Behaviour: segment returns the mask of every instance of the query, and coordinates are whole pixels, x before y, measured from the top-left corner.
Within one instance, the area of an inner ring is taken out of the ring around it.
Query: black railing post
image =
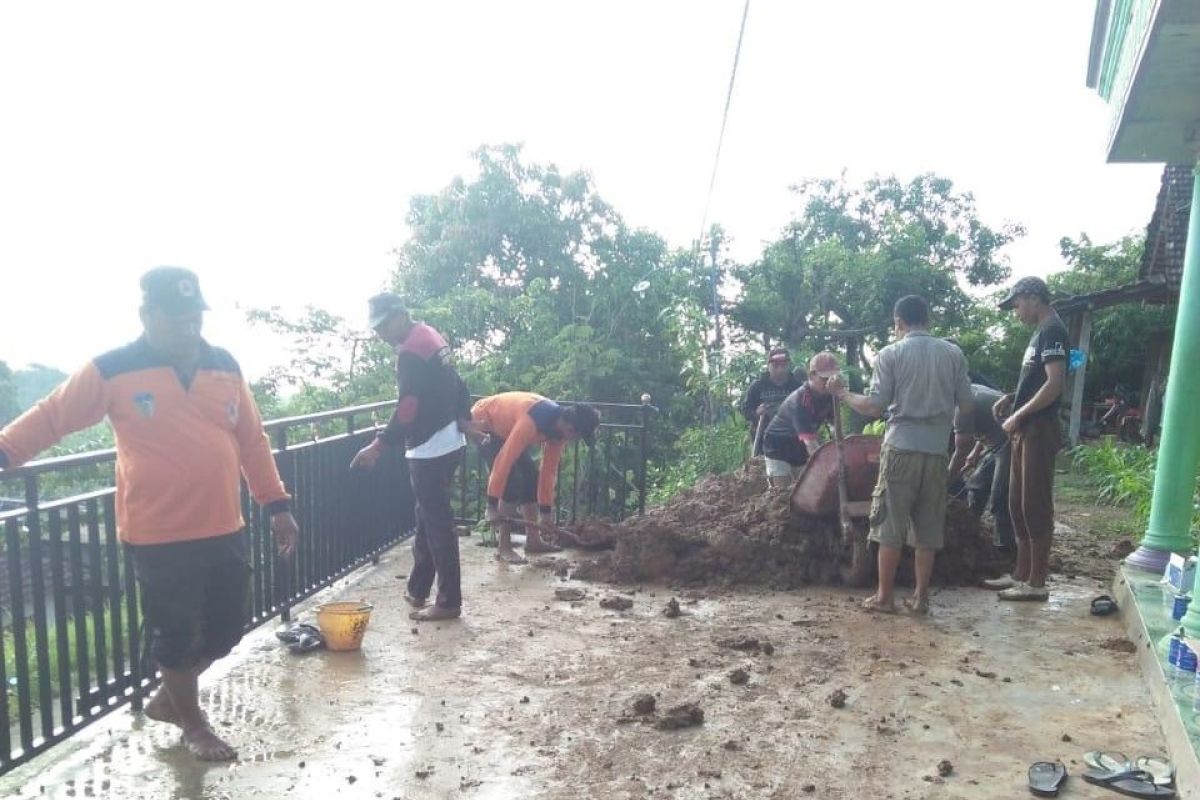
[[[640,460],[638,476],[638,487],[639,491],[638,508],[639,515],[645,514],[647,485],[648,439],[648,426],[650,410],[651,395],[644,393],[641,397],[640,416],[641,420],[640,441]]]
[[[291,582],[292,570],[290,561],[279,558],[272,541],[266,549],[274,560],[274,585],[282,622],[291,622],[291,601],[292,593]],[[284,426],[275,430],[275,447],[278,452],[277,463],[285,487],[295,496],[294,476],[288,465],[287,449],[288,445],[288,428]],[[290,559],[296,559],[299,553],[293,553]],[[301,537],[305,535],[306,531],[301,531]]]

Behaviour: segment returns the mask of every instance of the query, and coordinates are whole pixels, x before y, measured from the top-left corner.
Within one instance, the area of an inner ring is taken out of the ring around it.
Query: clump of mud
[[[684,586],[758,584],[779,588],[841,583],[852,561],[852,547],[843,540],[837,518],[804,516],[790,510],[790,493],[767,494],[760,467],[705,479],[664,505],[620,523],[598,520],[586,520],[574,528],[583,548],[612,548],[582,561],[572,573],[575,579],[622,583],[660,580]],[[1004,559],[993,549],[991,528],[973,517],[966,505],[954,500],[948,507],[945,547],[937,557],[934,580],[943,585],[972,585],[1005,571]],[[899,575],[900,582],[912,582],[911,553],[906,553]]]

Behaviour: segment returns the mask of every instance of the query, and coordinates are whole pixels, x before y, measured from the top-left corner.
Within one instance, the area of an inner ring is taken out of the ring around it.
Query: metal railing
[[[147,656],[131,557],[119,543],[112,486],[51,500],[42,498],[45,483],[60,486],[71,471],[114,464],[114,450],[41,460],[0,474],[0,485],[23,497],[23,503],[0,514],[0,775],[61,742],[86,725],[128,702],[137,710],[158,678]],[[277,616],[289,620],[291,607],[367,563],[411,534],[415,517],[405,461],[399,450],[389,450],[371,473],[349,473],[348,465],[355,452],[369,441],[395,404],[383,402],[267,422],[279,470],[294,498],[293,509],[303,532],[295,556],[287,562],[276,557],[266,513],[242,490],[252,568],[247,631]],[[560,463],[558,519],[571,522],[587,516],[623,517],[645,510],[648,405],[595,404],[604,416],[595,447],[569,446]],[[485,505],[486,470],[475,448],[468,447],[456,477],[454,504],[457,521],[468,526],[478,521]]]

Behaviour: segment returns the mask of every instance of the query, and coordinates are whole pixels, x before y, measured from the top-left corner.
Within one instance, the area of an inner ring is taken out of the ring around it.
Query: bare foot
[[[152,720],[169,724],[181,726],[172,702],[164,689],[159,688],[144,706],[143,711],[146,717]]]
[[[426,599],[422,598],[417,598],[406,592],[404,596],[405,601],[413,608],[418,609],[423,608],[426,604]]]
[[[908,612],[914,615],[922,616],[929,614],[929,602],[927,597],[920,597],[914,596],[913,598],[904,600],[904,605]]]
[[[496,554],[495,558],[499,561],[511,564],[518,565],[527,563],[527,560],[511,549],[500,549]]]
[[[461,609],[455,608],[446,608],[435,605],[416,611],[410,612],[409,618],[416,621],[435,621],[455,619],[461,617]]]
[[[862,607],[865,611],[877,613],[892,614],[896,614],[896,609],[893,602],[883,603],[875,594],[863,601]]]
[[[526,554],[533,554],[561,552],[562,548],[556,545],[550,544],[543,541],[539,538],[528,538],[524,550]]]
[[[237,752],[235,748],[218,737],[207,724],[202,727],[183,731],[183,741],[188,750],[201,761],[220,761],[233,760],[237,758]]]

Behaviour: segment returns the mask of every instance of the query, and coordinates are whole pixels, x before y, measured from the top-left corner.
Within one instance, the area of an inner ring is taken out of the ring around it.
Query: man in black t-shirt
[[[1054,521],[1053,494],[1054,462],[1062,443],[1058,414],[1065,383],[1069,346],[1068,330],[1050,303],[1050,294],[1043,280],[1028,276],[1017,282],[1000,304],[1001,309],[1012,310],[1020,321],[1035,328],[1025,353],[1015,395],[1006,395],[995,404],[995,412],[1011,442],[1010,489],[1010,509],[1017,547],[1017,564],[1012,576],[988,582],[989,587],[1000,589],[1000,599],[1045,601],[1048,597],[1046,582]]]
[[[833,422],[834,400],[827,388],[829,380],[839,374],[839,366],[833,353],[823,352],[813,356],[808,365],[808,378],[804,384],[787,396],[764,431],[763,448],[769,485],[773,489],[786,488],[793,476],[794,468],[803,466],[819,445],[817,434],[822,424]]]
[[[769,352],[767,370],[750,387],[740,409],[749,424],[752,447],[751,457],[761,455],[761,443],[757,435],[760,425],[765,428],[785,398],[801,386],[802,381],[793,374],[789,350],[784,347],[775,347]]]

